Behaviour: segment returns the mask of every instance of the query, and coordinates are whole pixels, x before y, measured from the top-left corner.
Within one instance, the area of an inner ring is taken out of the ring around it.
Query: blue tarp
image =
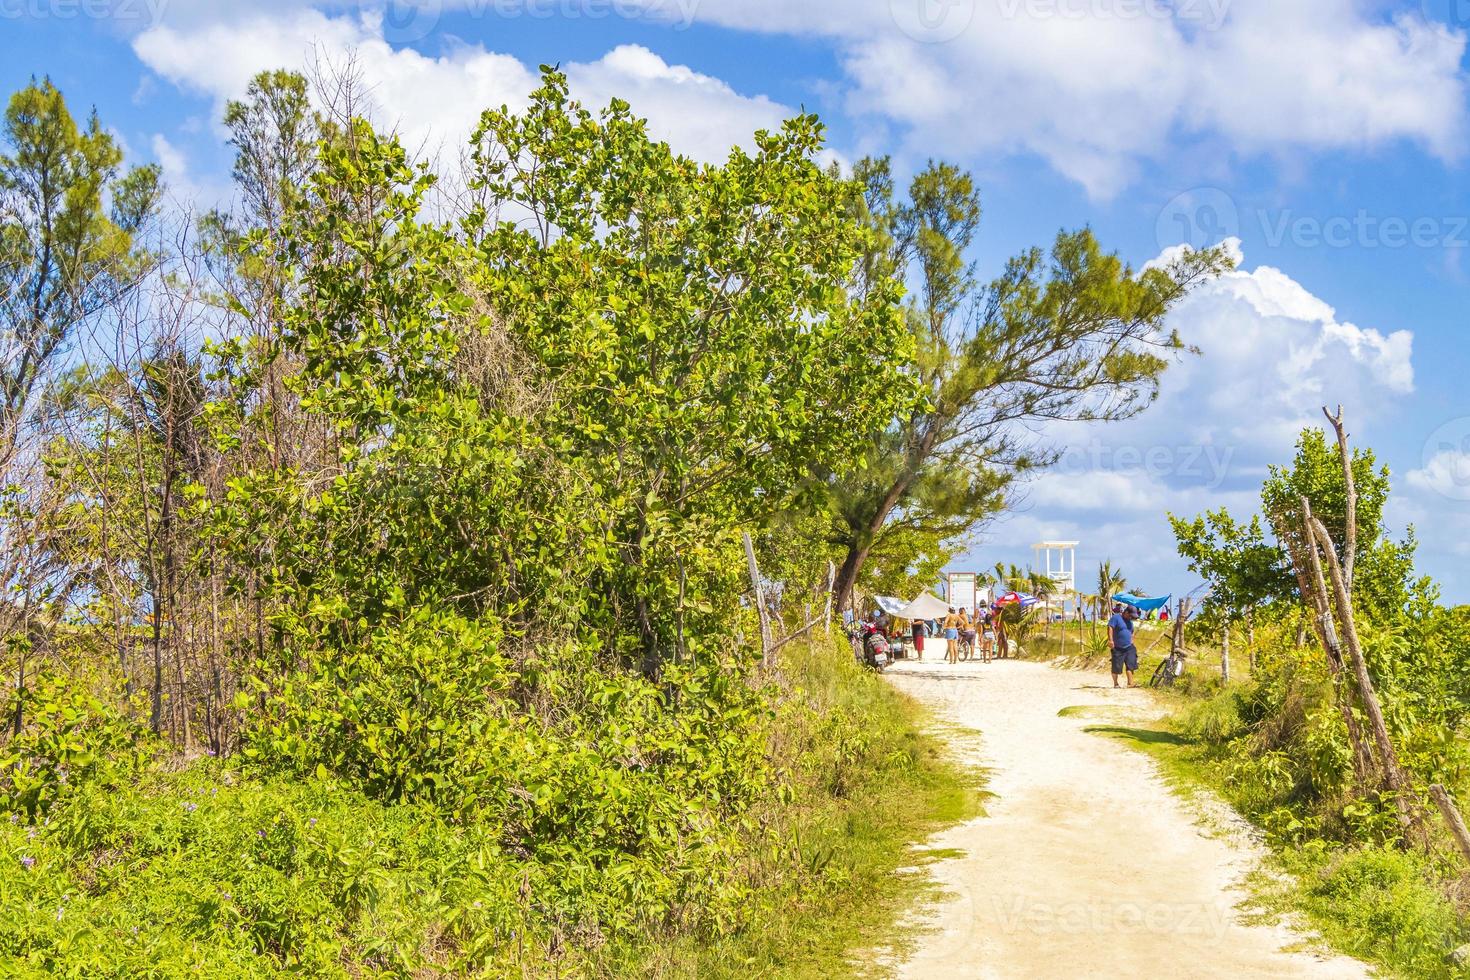
[[[1143,598],[1128,594],[1119,594],[1112,597],[1114,601],[1135,607],[1144,612],[1151,612],[1167,607],[1172,597],[1168,595],[1157,598]]]

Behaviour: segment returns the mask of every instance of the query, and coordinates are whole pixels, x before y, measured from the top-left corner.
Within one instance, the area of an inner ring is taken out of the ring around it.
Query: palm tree
[[[1026,591],[1037,598],[1045,616],[1043,634],[1049,636],[1051,617],[1050,599],[1055,592],[1058,584],[1056,580],[1044,574],[1029,570],[1025,577]]]
[[[1119,570],[1113,567],[1110,560],[1099,564],[1097,584],[1098,619],[1102,617],[1104,610],[1108,608],[1113,596],[1123,592],[1127,587],[1126,580]]]

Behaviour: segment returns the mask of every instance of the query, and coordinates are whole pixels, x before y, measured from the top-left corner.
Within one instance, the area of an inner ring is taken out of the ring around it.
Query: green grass
[[[849,976],[882,976],[889,962],[908,948],[912,937],[898,927],[904,913],[941,896],[924,865],[961,855],[951,850],[929,850],[918,847],[936,831],[981,814],[983,773],[957,765],[950,744],[974,734],[938,728],[924,708],[854,663],[841,645],[836,651],[819,647],[794,651],[784,666],[795,696],[806,699],[799,726],[821,717],[850,719],[870,735],[863,750],[862,771],[842,798],[812,791],[785,812],[781,836],[789,841],[810,873],[798,881],[771,879],[753,881],[752,901],[760,903],[759,926],[708,944],[680,938],[615,952],[604,965],[610,973],[629,976],[723,978],[777,977],[797,980]],[[788,731],[780,751],[797,755],[811,749],[810,732]],[[804,775],[820,781],[834,760],[822,759]]]

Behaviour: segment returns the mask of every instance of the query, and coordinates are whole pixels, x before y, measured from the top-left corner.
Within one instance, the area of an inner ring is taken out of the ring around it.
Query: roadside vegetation
[[[523,111],[488,109],[458,164],[436,171],[369,119],[358,79],[265,72],[223,114],[235,158],[235,199],[198,217],[179,209],[155,167],[130,167],[101,119],[77,119],[50,81],[35,81],[11,98],[0,135],[0,519],[0,958],[15,972],[67,976],[827,975],[848,970],[851,951],[884,944],[898,908],[924,893],[922,876],[895,874],[926,830],[973,812],[974,788],[943,759],[914,709],[865,673],[827,627],[858,594],[925,577],[1005,504],[1005,488],[1048,455],[1025,428],[1039,419],[1122,418],[1143,409],[1182,343],[1162,326],[1171,305],[1228,261],[1218,252],[1183,252],[1172,265],[1134,271],[1081,230],[1019,256],[987,283],[964,258],[980,216],[970,176],[935,162],[900,192],[884,159],[825,169],[820,122],[802,115],[713,163],[694,162],[655,140],[623,101],[593,112],[571,100],[565,78],[549,68]]]
[[[1381,523],[1391,480],[1369,450],[1349,450],[1316,428],[1302,433],[1293,462],[1273,469],[1262,489],[1262,521],[1240,522],[1223,510],[1174,523],[1181,553],[1210,584],[1209,594],[1187,626],[1188,671],[1166,698],[1173,709],[1165,731],[1108,726],[1096,730],[1150,752],[1180,782],[1216,791],[1262,832],[1285,876],[1262,875],[1255,884],[1263,911],[1301,913],[1334,948],[1375,965],[1388,975],[1408,977],[1470,977],[1470,862],[1432,798],[1431,786],[1442,785],[1454,801],[1470,797],[1470,609],[1444,606],[1433,582],[1413,572],[1414,536],[1393,540]],[[1302,497],[1325,526],[1336,547],[1319,558],[1352,569],[1352,620],[1392,757],[1373,738],[1372,716],[1343,644],[1336,663],[1328,645],[1346,636],[1347,611],[1335,605],[1327,609],[1327,633],[1294,571]],[[1027,654],[1106,671],[1107,649],[1075,622],[1064,644],[1056,625],[1027,645]],[[1138,635],[1143,682],[1170,650],[1169,630],[1153,623]],[[1403,792],[1387,785],[1385,758],[1391,758],[1406,775]]]
[[[427,967],[457,973],[472,959],[491,971],[631,976],[823,976],[850,971],[849,957],[889,941],[899,914],[930,893],[923,876],[896,874],[915,860],[909,848],[940,826],[976,813],[978,776],[958,769],[915,706],[856,664],[842,641],[793,648],[773,685],[757,693],[769,712],[749,737],[762,739],[770,782],[722,839],[729,862],[722,888],[744,911],[710,933],[650,912],[652,884],[667,883],[668,870],[624,861],[621,888],[598,873],[595,856],[571,847],[561,859],[506,853],[503,827],[450,820],[432,804],[387,804],[330,773],[303,779],[274,778],[245,763],[211,759],[181,767],[150,765],[143,755],[83,774],[80,784],[33,823],[21,818],[0,825],[0,940],[11,968],[38,976],[173,976],[197,970],[231,976],[326,975],[365,970],[409,974]],[[126,723],[96,704],[66,706],[90,712],[92,742],[108,727],[127,745]],[[603,907],[594,926],[585,904],[603,895],[624,907]]]

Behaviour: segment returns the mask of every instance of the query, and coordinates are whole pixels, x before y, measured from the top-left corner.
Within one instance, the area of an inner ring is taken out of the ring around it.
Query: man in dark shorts
[[[1134,623],[1138,616],[1138,610],[1131,606],[1115,605],[1113,614],[1108,623],[1108,639],[1111,650],[1111,661],[1113,684],[1115,688],[1119,687],[1120,676],[1126,673],[1128,687],[1134,687],[1134,674],[1138,667],[1138,655],[1133,639]]]

